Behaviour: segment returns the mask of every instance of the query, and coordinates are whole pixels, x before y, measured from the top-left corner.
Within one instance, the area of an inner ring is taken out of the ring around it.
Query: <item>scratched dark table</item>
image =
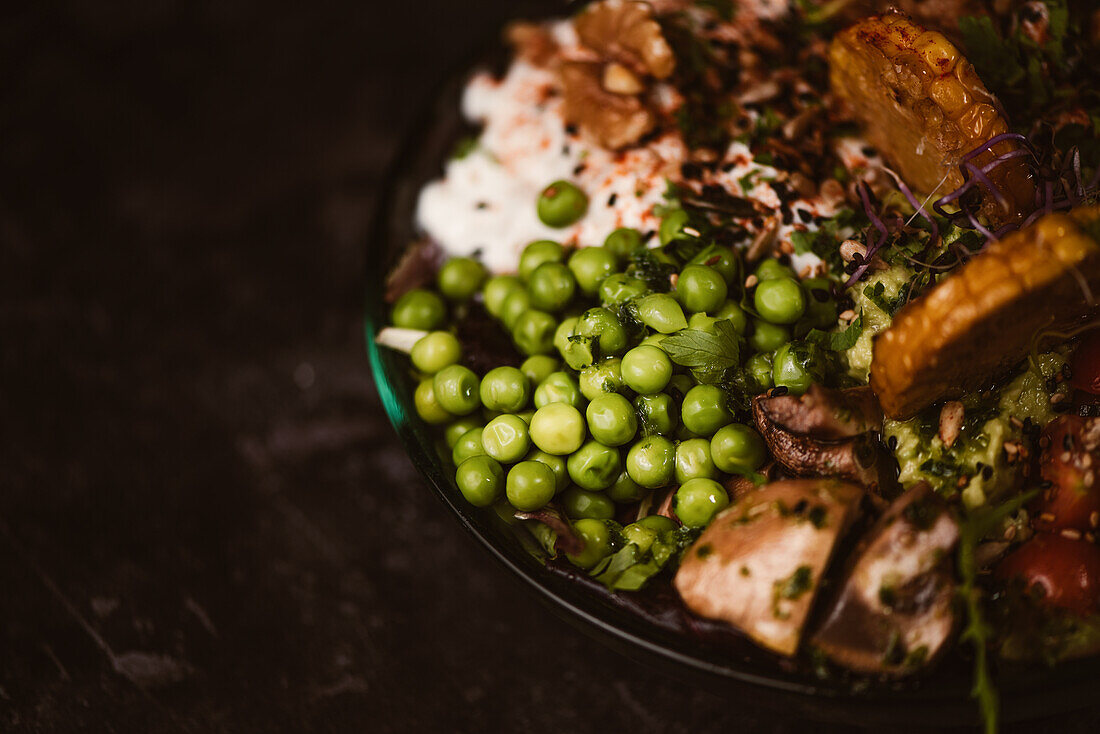
[[[0,644],[0,730],[16,732],[498,732],[662,732],[827,730],[756,708],[751,701],[712,695],[609,652],[552,616],[468,538],[419,479],[382,414],[363,351],[359,312],[369,217],[385,166],[431,87],[506,17],[545,3],[511,0],[401,3],[132,0],[112,3],[28,3],[0,11]],[[1097,717],[1075,715],[1050,722],[1051,731],[1096,731]]]

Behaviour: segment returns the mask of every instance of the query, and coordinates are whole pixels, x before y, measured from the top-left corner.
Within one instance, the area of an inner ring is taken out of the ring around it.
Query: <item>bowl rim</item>
[[[456,103],[469,76],[502,52],[500,40],[487,35],[453,74],[444,75],[418,107],[420,112],[382,176],[370,219],[363,330],[373,378],[388,418],[418,472],[471,536],[559,618],[629,657],[649,662],[656,658],[674,665],[679,676],[702,682],[712,689],[729,692],[729,685],[746,687],[762,694],[761,705],[774,707],[793,705],[800,714],[822,720],[867,723],[895,722],[971,724],[979,722],[977,705],[969,696],[969,687],[949,690],[933,685],[874,685],[863,689],[805,680],[779,672],[772,674],[739,669],[734,661],[722,665],[661,642],[660,630],[640,614],[634,614],[650,636],[614,623],[607,614],[631,613],[609,605],[581,585],[551,572],[516,544],[504,543],[487,518],[491,513],[466,504],[438,468],[439,456],[412,428],[417,419],[405,408],[397,387],[405,382],[392,372],[392,354],[374,341],[388,309],[384,299],[386,277],[405,244],[393,242],[393,228],[412,225],[413,211],[400,206],[401,190],[410,184],[411,161],[425,154],[421,145],[448,116],[461,116]],[[1055,667],[1018,671],[1009,685],[998,679],[1004,721],[1022,720],[1096,705],[1087,694],[1100,678],[1100,657],[1063,662]],[[914,707],[932,707],[931,716],[914,715]],[[414,181],[416,191],[426,181]]]

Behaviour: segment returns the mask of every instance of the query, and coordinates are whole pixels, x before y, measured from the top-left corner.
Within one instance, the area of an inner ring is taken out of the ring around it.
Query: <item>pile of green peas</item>
[[[738,419],[722,386],[698,382],[691,372],[675,364],[661,346],[662,339],[689,328],[714,333],[714,323],[727,319],[743,340],[743,369],[759,392],[779,385],[799,395],[824,376],[825,366],[817,349],[795,337],[811,328],[830,328],[837,324],[837,306],[827,279],[799,280],[790,268],[771,258],[762,262],[747,282],[740,258],[734,249],[690,240],[699,236],[684,210],[672,210],[662,219],[658,248],[647,248],[642,233],[623,227],[612,232],[601,246],[570,248],[551,240],[534,241],[523,249],[515,274],[490,275],[477,259],[455,256],[441,266],[434,289],[413,289],[393,306],[392,324],[426,332],[409,354],[420,381],[414,393],[415,410],[425,422],[442,427],[459,491],[475,507],[496,507],[503,514],[538,511],[553,500],[572,522],[586,549],[570,559],[585,569],[595,565],[625,539],[676,527],[669,518],[653,515],[621,528],[614,520],[620,506],[636,504],[654,489],[676,487],[673,506],[677,519],[688,528],[704,528],[730,501],[721,480],[732,474],[751,475],[768,459],[764,442],[753,428]],[[477,298],[508,334],[525,359],[519,367],[498,366],[481,376],[462,364],[462,346],[447,326],[450,306]],[[582,191],[568,182],[555,182],[539,197],[538,214],[551,227],[574,223],[588,207]],[[667,289],[646,278],[642,262],[671,265]]]

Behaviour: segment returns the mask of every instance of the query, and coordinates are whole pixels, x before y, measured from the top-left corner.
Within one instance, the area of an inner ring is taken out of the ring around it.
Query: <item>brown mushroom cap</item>
[[[893,465],[878,444],[875,432],[881,425],[881,417],[867,387],[841,391],[816,388],[799,397],[789,396],[757,396],[753,402],[754,422],[773,456],[786,470],[797,476],[819,477],[832,476],[858,482],[878,492],[894,485],[895,475]]]
[[[955,627],[954,582],[950,569],[950,553],[959,538],[958,524],[944,503],[926,483],[919,483],[895,501],[868,533],[855,554],[836,601],[820,629],[812,636],[812,643],[836,663],[860,672],[904,674],[934,659],[946,647]]]
[[[938,400],[959,397],[983,386],[1018,363],[1025,356],[1036,333],[1047,327],[1060,328],[1096,310],[1095,296],[1100,292],[1100,244],[1088,232],[1100,222],[1100,206],[1075,210],[1071,216],[1059,213],[1049,214],[1031,226],[990,244],[977,256],[924,295],[902,308],[890,326],[875,338],[869,379],[887,417],[907,419]]]
[[[857,515],[864,489],[852,483],[829,479],[778,481],[752,492],[716,518],[684,556],[674,582],[688,609],[705,617],[726,621],[766,648],[790,657],[796,652],[821,579],[837,543]]]
[[[811,435],[822,440],[840,440],[854,437],[867,432],[881,429],[883,417],[873,392],[867,385],[843,390],[834,390],[814,383],[805,394],[798,396],[789,394],[764,398],[759,401],[760,409],[768,421],[791,432]]]

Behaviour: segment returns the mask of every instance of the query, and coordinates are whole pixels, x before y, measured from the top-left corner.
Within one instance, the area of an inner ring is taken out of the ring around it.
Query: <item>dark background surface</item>
[[[368,220],[384,167],[433,86],[506,16],[549,3],[485,0],[472,3],[293,2],[137,0],[110,4],[71,2],[0,11],[0,691],[0,731],[144,731],[596,732],[801,731],[824,728],[756,708],[750,699],[713,696],[607,651],[550,615],[468,538],[419,479],[381,412],[365,358],[360,329],[361,277],[369,257]],[[1095,732],[1095,715],[1061,717],[1041,729]]]

